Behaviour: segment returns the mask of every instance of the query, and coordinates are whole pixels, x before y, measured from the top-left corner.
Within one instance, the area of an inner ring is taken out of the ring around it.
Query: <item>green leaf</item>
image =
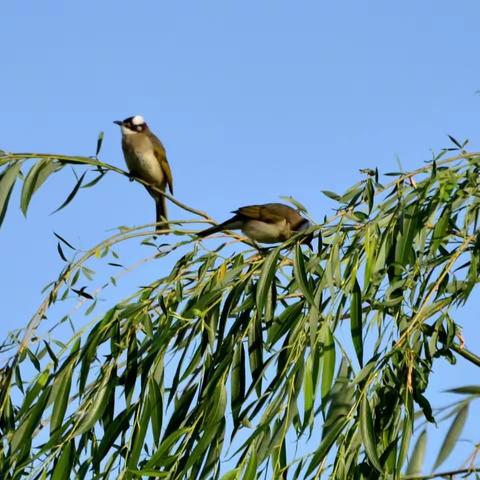
[[[239,421],[239,413],[245,397],[245,355],[243,345],[241,342],[235,348],[231,373],[231,405],[233,420],[235,425],[238,425]]]
[[[418,224],[420,219],[419,214],[420,205],[419,202],[414,202],[407,207],[404,214],[404,218],[402,224],[402,231],[397,241],[395,255],[395,262],[400,265],[405,265],[409,263],[413,246],[413,240],[416,233]]]
[[[101,131],[98,136],[97,140],[96,151],[95,156],[97,157],[100,152],[104,138],[104,133],[105,132]]]
[[[261,396],[262,384],[261,378],[263,367],[263,340],[261,322],[256,314],[250,323],[248,335],[248,342],[249,360],[252,378],[252,382],[256,383],[256,391],[258,396]]]
[[[430,254],[434,254],[437,250],[440,245],[444,242],[451,216],[451,209],[450,205],[447,205],[444,210],[440,217],[436,223],[433,231],[430,250]]]
[[[96,392],[92,397],[91,400],[87,400],[88,406],[84,416],[77,428],[74,434],[79,435],[89,431],[102,416],[107,406],[107,402],[106,401],[110,393],[112,386],[108,381],[108,377],[106,374]]]
[[[354,286],[352,291],[350,308],[351,330],[352,339],[359,363],[361,368],[363,368],[363,346],[362,323],[362,294],[357,280],[355,280]]]
[[[29,204],[33,195],[49,177],[51,173],[55,172],[60,167],[50,159],[41,159],[35,163],[28,173],[24,180],[21,193],[20,206],[23,214],[26,216]]]
[[[322,440],[319,447],[315,452],[306,473],[307,476],[311,474],[324,460],[334,443],[339,437],[343,429],[348,422],[348,420],[344,417],[340,417],[325,436]]]
[[[60,432],[60,428],[62,424],[68,404],[72,378],[73,364],[69,363],[61,372],[61,374],[57,376],[53,384],[51,396],[54,402],[50,426],[50,437],[57,436]]]
[[[456,445],[459,438],[462,432],[468,416],[468,403],[465,403],[459,410],[457,414],[453,420],[451,425],[443,442],[434,465],[433,470],[437,469],[448,457],[451,453]]]
[[[265,304],[267,300],[268,293],[271,289],[272,285],[272,281],[274,277],[275,273],[277,260],[282,247],[277,247],[271,251],[265,260],[263,266],[261,274],[257,285],[256,294],[256,298],[257,310],[260,316],[262,316]]]
[[[22,161],[17,161],[4,169],[1,174],[0,179],[0,226],[2,225],[7,209],[11,192],[12,190],[23,163]]]
[[[313,423],[313,415],[312,415],[314,404],[314,394],[316,385],[313,376],[313,360],[311,354],[307,359],[305,367],[304,380],[303,387],[304,385],[304,400],[305,422]]]
[[[409,447],[412,434],[412,420],[406,412],[404,418],[403,425],[403,429],[401,435],[401,443],[397,461],[397,470],[400,471],[407,457]]]
[[[130,426],[130,419],[135,410],[131,407],[124,410],[113,419],[104,433],[98,448],[95,449],[95,453],[93,457],[93,461],[94,465],[100,465],[100,463],[106,456],[110,448],[112,447],[120,433],[127,432]]]
[[[301,247],[299,243],[295,244],[295,249],[294,270],[295,278],[301,291],[312,307],[316,308],[314,297],[314,293],[309,285],[306,273],[304,260],[302,251]]]
[[[168,454],[170,450],[182,437],[186,435],[190,432],[190,428],[181,428],[171,433],[169,436],[163,438],[158,449],[154,453],[146,463],[144,466],[148,469],[155,466],[160,466],[165,459],[169,456]]]
[[[320,339],[323,344],[323,357],[322,380],[321,384],[322,404],[328,396],[332,383],[334,377],[336,356],[334,338],[327,325],[326,325],[321,329]]]
[[[307,212],[307,211],[306,207],[291,196],[280,196],[280,198],[290,203],[296,207],[299,211],[304,213]]]
[[[236,469],[230,471],[226,473],[222,476],[220,480],[236,480],[239,478],[238,476],[240,472],[240,468],[236,468]]]
[[[336,201],[340,201],[342,197],[334,192],[326,190],[322,190],[321,192],[328,197]]]
[[[447,135],[452,143],[453,143],[460,149],[464,148],[463,147],[453,136],[449,135]]]
[[[69,440],[66,444],[62,445],[61,454],[54,468],[51,478],[51,480],[64,480],[72,477],[72,469],[73,463],[74,449],[73,440]]]
[[[32,440],[33,434],[39,424],[47,402],[50,393],[51,387],[48,386],[42,393],[35,404],[31,409],[13,435],[10,445],[11,452],[16,453],[20,450],[29,449]]]
[[[76,248],[70,243],[57,233],[53,232],[54,236],[58,238],[60,241],[73,250],[76,250]]]
[[[406,473],[406,475],[412,475],[421,473],[425,455],[426,447],[426,430],[423,430],[418,438],[413,451]]]
[[[383,473],[383,468],[380,462],[377,451],[377,441],[373,425],[373,420],[369,402],[366,394],[364,394],[360,404],[360,429],[363,442],[367,456],[373,466],[381,473]]]
[[[479,395],[480,395],[480,386],[474,385],[470,385],[472,386],[464,386],[446,390],[447,392],[460,394]]]
[[[69,204],[73,199],[77,193],[81,186],[84,178],[87,172],[84,172],[77,181],[73,189],[67,197],[65,201],[55,210],[51,214],[58,212],[59,211]]]
[[[143,479],[144,477],[165,478],[169,477],[170,475],[169,473],[157,471],[155,470],[147,469],[135,470],[137,469],[128,468],[127,471],[132,474]]]

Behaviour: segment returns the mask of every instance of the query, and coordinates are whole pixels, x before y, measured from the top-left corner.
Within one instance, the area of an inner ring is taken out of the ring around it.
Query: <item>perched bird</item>
[[[160,140],[152,133],[142,116],[136,115],[137,116],[129,117],[122,121],[114,121],[114,123],[120,126],[122,134],[122,148],[127,166],[132,176],[147,182],[150,186],[146,186],[148,191],[155,201],[156,207],[156,220],[158,230],[165,228],[168,224],[162,222],[162,220],[167,220],[167,214],[165,197],[150,187],[165,191],[167,184],[170,191],[173,195],[173,186],[171,170],[166,157],[166,151]]]
[[[261,243],[266,243],[268,244],[282,242],[289,239],[292,235],[309,227],[311,223],[299,214],[297,211],[289,206],[279,203],[267,203],[269,204],[245,206],[233,212],[235,215],[231,218],[220,224],[209,228],[198,233],[197,236],[204,237],[214,233],[226,230],[235,230],[239,229],[252,240]]]

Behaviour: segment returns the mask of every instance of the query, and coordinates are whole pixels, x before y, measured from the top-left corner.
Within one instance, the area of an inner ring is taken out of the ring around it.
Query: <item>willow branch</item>
[[[424,475],[415,475],[417,474],[401,476],[399,480],[428,480],[443,477],[443,478],[448,477],[453,478],[454,475],[458,475],[471,473],[480,472],[480,468],[476,467],[477,468],[467,468],[442,472],[435,473]]]
[[[207,213],[189,206],[178,200],[173,196],[137,177],[132,177],[129,172],[110,164],[101,161],[95,158],[76,156],[59,155],[55,154],[29,153],[6,153],[0,156],[0,159],[5,158],[12,160],[37,159],[57,160],[64,163],[84,164],[94,166],[107,171],[111,171],[133,179],[144,186],[148,187],[158,193],[165,197],[180,208],[191,213],[195,214],[208,220],[212,223],[215,223],[211,217]]]

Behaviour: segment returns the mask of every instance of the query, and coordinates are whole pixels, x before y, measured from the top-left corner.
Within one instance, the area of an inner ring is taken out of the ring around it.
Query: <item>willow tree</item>
[[[124,228],[87,251],[78,251],[59,234],[57,248],[66,265],[44,292],[45,298],[25,328],[6,339],[1,350],[10,359],[1,367],[0,412],[0,477],[6,479],[135,478],[202,479],[421,478],[430,422],[445,421],[450,425],[433,467],[437,472],[456,444],[467,419],[469,404],[480,394],[479,385],[456,388],[458,401],[441,410],[431,405],[426,391],[434,363],[443,358],[454,364],[459,357],[479,367],[480,359],[465,346],[455,314],[470,299],[479,278],[480,240],[478,234],[480,153],[467,153],[455,139],[456,153],[447,148],[416,171],[390,174],[389,183],[381,182],[377,170],[363,170],[361,180],[343,194],[323,192],[335,202],[337,213],[310,228],[316,240],[312,250],[300,242],[301,235],[266,251],[258,251],[241,237],[226,232],[221,243],[197,240],[191,222],[213,222],[209,216],[170,198],[194,219],[170,223],[170,235],[153,238],[151,225],[128,229]],[[20,208],[26,213],[33,195],[48,177],[73,164],[79,178],[62,206],[68,204],[82,186],[99,187],[104,176],[127,173],[101,161],[96,158],[0,153],[0,221],[4,219],[14,183],[21,183]],[[95,302],[100,292],[93,273],[108,264],[121,264],[116,247],[121,244],[150,254],[145,260],[174,266],[118,303],[102,307]],[[45,318],[59,326],[69,322],[69,313],[62,305],[73,296],[81,300],[85,322],[73,321],[70,338],[58,340],[54,328],[46,333],[41,329]]]

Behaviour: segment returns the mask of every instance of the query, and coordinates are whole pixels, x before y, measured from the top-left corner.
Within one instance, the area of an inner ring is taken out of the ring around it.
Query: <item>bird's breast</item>
[[[267,223],[257,220],[247,220],[242,229],[245,235],[258,242],[263,243],[276,243],[284,241],[290,237],[290,229],[286,220],[275,223]]]
[[[165,180],[165,176],[160,164],[155,155],[153,147],[147,137],[144,140],[133,143],[125,151],[126,162],[129,169],[133,174],[150,183],[155,185],[164,186]]]

